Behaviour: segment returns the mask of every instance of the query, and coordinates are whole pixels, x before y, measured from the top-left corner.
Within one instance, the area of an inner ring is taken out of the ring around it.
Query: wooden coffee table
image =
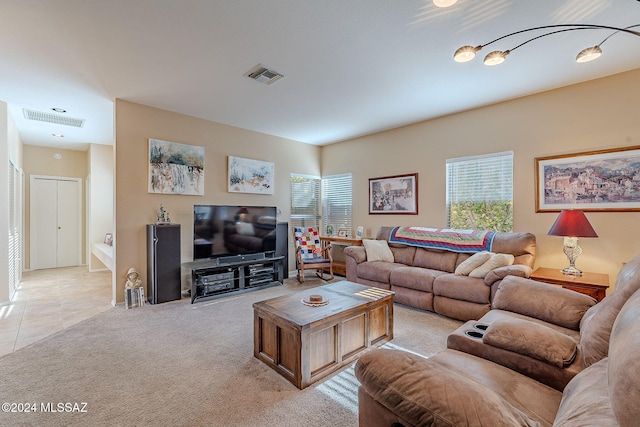
[[[393,292],[346,281],[331,284],[259,302],[253,304],[254,312],[254,356],[265,363],[301,389],[347,365],[365,352],[393,338]],[[321,306],[308,306],[301,302],[312,294],[321,295],[329,300],[328,304]]]

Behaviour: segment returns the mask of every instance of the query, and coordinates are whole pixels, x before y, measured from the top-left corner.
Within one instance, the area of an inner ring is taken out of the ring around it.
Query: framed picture
[[[536,212],[554,212],[566,209],[577,209],[585,211],[640,211],[640,146],[620,148],[555,156],[535,158],[536,186]]]
[[[391,176],[369,179],[369,214],[418,214],[418,173],[403,175]]]
[[[263,194],[274,194],[274,163],[231,156],[228,156],[228,192],[250,193]]]
[[[358,239],[362,239],[363,237],[364,231],[364,227],[362,226],[358,226],[356,230],[356,238]]]
[[[338,237],[348,237],[348,233],[346,229],[339,229],[338,232]]]
[[[113,244],[113,238],[112,233],[107,233],[105,234],[104,243],[107,244],[108,246],[112,246]]]
[[[154,139],[149,139],[149,158],[148,193],[154,193],[188,195],[204,195],[204,147],[188,145]]]

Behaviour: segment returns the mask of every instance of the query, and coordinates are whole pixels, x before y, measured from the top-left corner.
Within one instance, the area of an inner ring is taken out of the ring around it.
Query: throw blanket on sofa
[[[461,253],[470,253],[484,251],[491,251],[492,244],[496,233],[491,231],[473,230],[436,229],[432,228],[409,226],[400,226],[393,228],[389,237],[389,243],[397,243],[431,249],[438,249]]]

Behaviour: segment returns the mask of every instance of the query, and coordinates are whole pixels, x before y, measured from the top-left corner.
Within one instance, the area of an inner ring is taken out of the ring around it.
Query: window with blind
[[[477,229],[497,231],[513,231],[513,151],[505,152],[479,156],[450,159],[446,160],[446,199],[447,205],[448,227],[455,229]]]
[[[22,275],[22,181],[22,173],[10,160],[9,165],[8,183],[9,213],[8,260],[8,269],[9,299],[13,297],[20,283]]]
[[[311,227],[319,229],[320,225],[320,210],[321,196],[320,192],[321,184],[321,179],[317,177],[295,174],[290,174],[291,211],[290,220],[290,226],[303,227]]]
[[[327,230],[327,226],[331,225],[333,229],[334,234],[339,234],[339,230],[344,230],[347,238],[352,236],[352,174],[342,174],[324,177],[322,179],[323,230]]]

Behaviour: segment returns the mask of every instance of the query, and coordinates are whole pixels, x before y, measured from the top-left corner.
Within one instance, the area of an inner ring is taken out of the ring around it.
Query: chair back
[[[295,241],[296,249],[300,259],[304,262],[306,262],[323,259],[321,242],[318,231],[316,229],[309,227],[310,228],[293,227],[294,241]]]

